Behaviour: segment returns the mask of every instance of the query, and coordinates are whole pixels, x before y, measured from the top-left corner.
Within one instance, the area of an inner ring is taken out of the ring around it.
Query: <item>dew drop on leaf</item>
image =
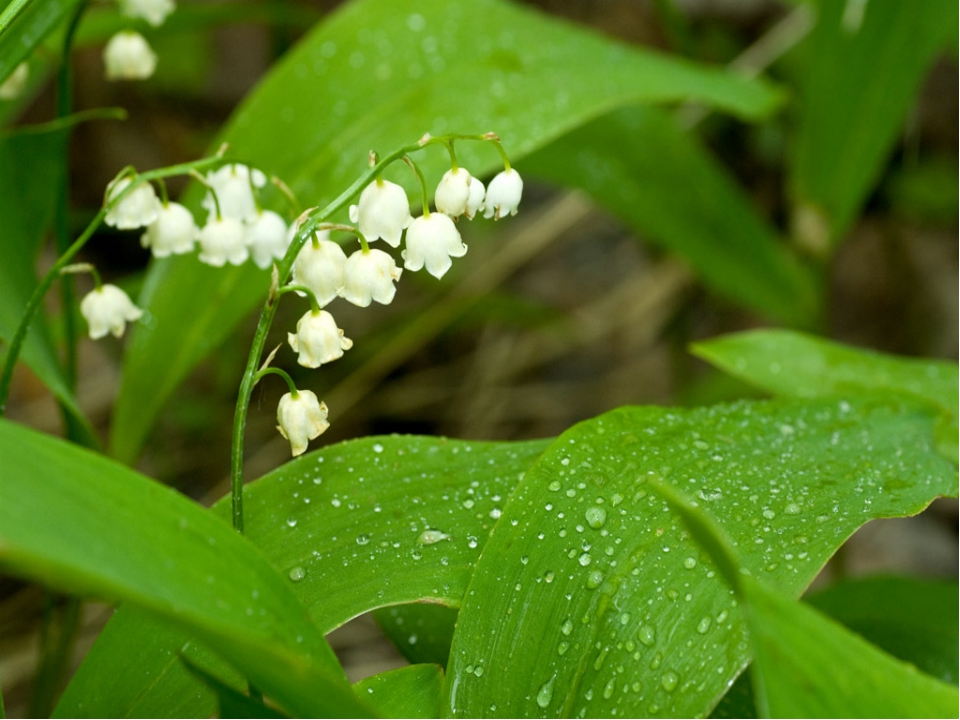
[[[554,686],[557,675],[553,675],[549,680],[542,684],[538,691],[536,698],[537,705],[541,708],[547,708],[550,704],[552,700]]]

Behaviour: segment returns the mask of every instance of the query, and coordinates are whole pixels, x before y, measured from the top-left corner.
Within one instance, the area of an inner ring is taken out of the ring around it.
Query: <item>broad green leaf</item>
[[[356,684],[354,688],[357,695],[376,708],[383,717],[409,718],[440,718],[441,694],[443,686],[443,672],[440,666],[433,664],[420,664],[405,667],[372,676]]]
[[[409,604],[381,608],[374,611],[374,615],[384,632],[391,640],[406,659],[412,663],[432,663],[445,667],[447,663],[454,630],[458,614],[455,608],[432,604]]]
[[[0,83],[21,63],[28,58],[33,50],[54,30],[72,16],[80,0],[28,0],[23,9],[9,26],[0,27]],[[16,0],[11,0],[6,6],[12,6]]]
[[[128,601],[190,631],[242,671],[251,681],[290,711],[308,716],[365,712],[349,688],[332,651],[289,586],[251,545],[223,522],[171,490],[105,458],[9,422],[0,423],[0,565],[5,571],[74,593]]]
[[[523,160],[520,170],[559,184],[581,188],[634,229],[640,236],[681,255],[709,288],[756,311],[794,325],[809,325],[816,311],[817,292],[811,275],[798,263],[735,182],[690,133],[682,131],[671,117],[655,108],[630,107],[606,115],[575,130]]]
[[[188,671],[211,690],[217,696],[218,718],[267,718],[272,719],[288,717],[266,705],[263,700],[253,697],[249,694],[241,692],[200,667],[185,659],[181,658]]]
[[[851,347],[812,336],[783,330],[759,330],[730,335],[692,345],[693,353],[728,373],[778,395],[813,397],[892,391],[916,395],[938,406],[944,413],[937,429],[938,446],[945,457],[957,463],[958,423],[958,366],[947,361],[904,358]],[[949,494],[956,496],[956,488]]]
[[[698,409],[623,408],[576,426],[558,438],[526,474],[513,493],[478,562],[459,615],[447,671],[447,712],[456,716],[694,716],[707,714],[750,659],[739,608],[715,567],[651,489],[651,483],[669,484],[697,498],[722,524],[746,568],[789,595],[798,596],[840,544],[862,524],[872,518],[917,513],[936,496],[954,491],[955,469],[933,451],[932,420],[926,410],[879,399],[814,399],[732,404]]]
[[[811,605],[892,655],[916,666],[924,672],[956,686],[960,677],[958,670],[958,617],[960,613],[957,581],[938,581],[883,576],[853,579],[838,583],[805,599]]]
[[[62,168],[62,161],[67,128],[55,132],[43,133],[22,132],[0,138],[0,212],[4,225],[0,238],[0,332],[0,339],[9,342],[18,327],[26,306],[37,284],[35,264],[46,229],[52,217],[54,194],[49,190],[57,184]],[[81,411],[63,376],[49,329],[39,314],[32,324],[21,349],[21,358],[54,394],[72,416],[75,427],[95,444],[94,433]]]
[[[382,437],[342,443],[302,456],[247,486],[244,497],[246,537],[262,551],[308,609],[320,631],[327,633],[351,618],[378,607],[420,601],[459,606],[475,562],[497,517],[519,478],[546,447],[549,441],[514,443],[478,443],[414,437]],[[220,672],[186,635],[143,620],[143,613],[123,605],[108,625],[69,686],[56,712],[60,717],[76,715],[173,717],[207,715],[215,709],[215,700],[176,660],[177,651],[214,673]],[[214,511],[228,518],[228,497]]]
[[[906,0],[854,3],[843,0],[821,0],[816,3],[820,18],[804,46],[805,62],[800,84],[799,129],[788,170],[794,198],[805,211],[820,215],[825,230],[807,239],[817,251],[827,253],[840,241],[870,191],[874,188],[925,74],[937,56],[957,34],[957,4],[951,0],[929,0],[920,4]]]
[[[307,206],[324,205],[347,188],[363,171],[371,148],[384,154],[415,141],[425,133],[498,131],[514,161],[572,129],[615,108],[630,104],[693,100],[753,118],[773,110],[780,97],[766,85],[645,50],[631,48],[501,0],[362,0],[344,5],[311,32],[277,64],[235,114],[219,139],[230,143],[232,155],[283,178]],[[248,268],[200,268],[194,256],[155,263],[139,303],[152,315],[152,323],[137,328],[126,360],[110,441],[113,456],[132,463],[169,394],[212,347],[216,347],[264,297],[268,274]],[[462,142],[457,148],[460,162],[478,177],[490,174],[501,164],[495,149]],[[433,147],[420,158],[431,191],[450,162],[442,150]],[[405,168],[390,169],[387,175],[412,189],[416,182]]]

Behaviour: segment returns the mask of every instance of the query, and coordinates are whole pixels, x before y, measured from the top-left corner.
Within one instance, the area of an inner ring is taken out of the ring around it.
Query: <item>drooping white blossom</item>
[[[393,247],[398,247],[404,230],[413,222],[409,210],[409,202],[402,187],[391,182],[378,179],[367,186],[361,194],[357,205],[350,205],[349,214],[351,222],[357,223],[360,231],[369,243],[381,238]]]
[[[507,215],[515,215],[522,195],[523,182],[519,174],[513,168],[501,172],[493,178],[487,188],[484,203],[484,217],[498,219]]]
[[[10,100],[19,96],[23,91],[29,76],[29,64],[25,61],[18,64],[17,66],[0,85],[0,99],[5,100]]]
[[[340,245],[329,240],[329,231],[320,231],[315,234],[317,241],[316,247],[312,241],[305,242],[293,265],[291,285],[303,285],[312,291],[321,307],[328,304],[339,295],[344,285],[344,269],[347,258]]]
[[[249,247],[250,254],[255,264],[262,269],[269,268],[274,259],[282,258],[289,246],[290,236],[287,225],[278,213],[267,210],[258,213],[245,224],[246,242]]]
[[[165,206],[161,206],[156,220],[148,226],[141,238],[141,244],[146,248],[150,248],[154,257],[166,257],[172,254],[184,254],[192,251],[199,235],[199,230],[190,211],[182,205],[174,202],[170,202]]]
[[[119,0],[120,12],[130,18],[142,18],[155,28],[163,24],[167,16],[175,10],[175,0]]]
[[[360,250],[353,253],[347,260],[344,267],[344,283],[340,295],[350,302],[361,307],[368,307],[373,299],[382,304],[389,304],[395,296],[396,289],[393,282],[400,280],[402,271],[390,255],[382,251],[373,249],[368,251]]]
[[[110,333],[119,338],[123,334],[126,323],[135,321],[143,315],[142,310],[136,307],[124,291],[112,284],[104,284],[88,293],[80,303],[80,310],[89,327],[89,336],[95,340],[101,338]]]
[[[480,180],[474,177],[471,181],[469,188],[469,196],[464,213],[469,220],[472,220],[477,212],[483,207],[485,195],[485,186]]]
[[[149,226],[158,219],[162,205],[151,183],[143,182],[132,190],[118,203],[108,210],[104,220],[107,225],[121,229],[132,229]],[[132,182],[131,178],[125,177],[108,187],[107,198],[108,203],[118,197]]]
[[[292,455],[295,457],[305,452],[310,440],[315,439],[329,427],[327,406],[318,400],[317,396],[309,390],[298,390],[295,396],[288,392],[281,397],[277,411],[278,429],[282,436],[290,441]]]
[[[249,250],[245,240],[245,229],[240,221],[226,216],[218,220],[213,218],[201,229],[199,237],[200,249],[199,260],[214,267],[221,267],[225,264],[240,265],[249,258]]]
[[[332,315],[323,309],[316,312],[311,310],[304,314],[298,322],[296,333],[288,333],[288,342],[293,351],[298,353],[298,363],[304,367],[316,368],[325,363],[331,362],[342,357],[345,350],[349,350],[354,345],[351,339],[344,337],[344,331],[338,328]]]
[[[452,264],[451,257],[461,257],[467,253],[467,247],[462,242],[461,237],[453,221],[443,212],[433,212],[427,215],[416,218],[407,231],[405,249],[402,253],[405,270],[418,271],[425,266],[429,273],[439,279],[448,271]]]
[[[446,171],[440,181],[434,199],[437,205],[437,210],[453,218],[462,216],[467,210],[467,204],[470,199],[470,187],[473,180],[469,172],[462,168],[458,168],[455,170],[451,169]]]
[[[143,36],[138,33],[126,30],[117,33],[110,39],[105,47],[103,55],[107,80],[139,80],[146,79],[152,76],[156,67],[157,57]]]
[[[206,181],[216,195],[222,216],[241,221],[249,221],[255,219],[257,212],[257,205],[254,198],[251,183],[259,189],[267,183],[267,176],[261,171],[238,163],[224,166],[213,172],[207,172]],[[211,194],[208,192],[202,203],[211,218],[216,217],[216,204]]]

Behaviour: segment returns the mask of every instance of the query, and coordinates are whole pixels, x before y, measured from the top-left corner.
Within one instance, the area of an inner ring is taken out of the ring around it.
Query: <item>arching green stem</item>
[[[404,156],[403,160],[414,172],[418,179],[421,187],[422,199],[422,213],[424,217],[428,217],[430,213],[429,208],[429,196],[424,175],[419,167],[412,159],[407,156]]]
[[[278,295],[290,292],[299,292],[305,294],[308,298],[310,302],[312,312],[316,314],[320,312],[320,305],[314,293],[308,288],[302,285],[286,285],[277,290]]]

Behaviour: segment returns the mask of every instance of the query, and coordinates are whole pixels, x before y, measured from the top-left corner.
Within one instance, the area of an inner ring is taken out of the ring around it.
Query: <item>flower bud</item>
[[[344,284],[344,269],[347,258],[341,247],[336,243],[329,240],[329,231],[316,232],[317,246],[311,241],[305,243],[293,265],[291,284],[304,286],[311,290],[321,307],[327,305],[340,294]]]
[[[350,206],[349,215],[351,222],[358,223],[359,229],[369,243],[381,238],[393,247],[398,247],[401,239],[402,231],[408,227],[412,221],[409,209],[409,202],[402,187],[389,181],[376,180],[365,188],[360,197],[359,204]]]
[[[316,438],[329,427],[327,406],[321,402],[313,392],[306,390],[300,390],[294,395],[288,392],[282,396],[279,403],[277,417],[279,423],[278,428],[282,436],[290,441],[292,455],[295,457],[302,454],[307,448],[309,441]]]
[[[152,185],[148,182],[142,182],[125,196],[121,201],[108,210],[104,220],[107,225],[121,229],[132,229],[148,226],[155,222],[160,216],[161,204]],[[124,177],[107,188],[107,203],[111,202],[123,192],[132,182],[132,178]]]
[[[407,231],[406,240],[406,248],[403,252],[404,268],[413,271],[418,271],[425,266],[430,274],[439,279],[448,271],[452,264],[451,257],[461,257],[466,254],[467,248],[461,241],[461,237],[453,221],[442,212],[435,212],[416,218]]]
[[[440,182],[435,193],[435,202],[437,210],[453,218],[458,217],[466,211],[470,195],[470,189],[472,178],[469,172],[462,168],[457,168],[446,172]]]
[[[214,172],[208,172],[206,178],[207,183],[215,194],[219,204],[221,216],[241,221],[250,221],[255,219],[258,212],[251,185],[260,188],[266,184],[267,179],[264,173],[241,164],[224,165]],[[211,218],[216,217],[216,204],[209,191],[202,204],[208,210]]]
[[[272,211],[266,210],[256,214],[253,219],[248,221],[245,228],[246,236],[245,240],[255,264],[262,269],[269,268],[273,260],[283,257],[289,245],[290,236],[288,231],[288,227],[280,215]]]
[[[521,198],[523,185],[522,180],[517,172],[512,169],[503,171],[494,177],[487,188],[484,204],[484,218],[493,217],[498,220],[508,214],[515,215]]]
[[[199,240],[201,249],[199,256],[200,261],[215,267],[221,267],[226,263],[240,265],[248,259],[249,251],[245,241],[245,231],[243,225],[238,221],[228,216],[221,219],[209,221],[200,232]]]
[[[480,180],[474,177],[471,181],[469,188],[469,196],[464,213],[469,220],[472,220],[477,212],[481,209],[484,203],[485,191],[485,186]]]
[[[116,337],[121,337],[124,331],[126,322],[132,322],[142,317],[142,310],[136,307],[124,291],[112,284],[104,284],[87,294],[80,303],[80,310],[89,327],[89,336],[94,340],[104,337],[109,331]]]
[[[159,27],[170,13],[174,12],[175,6],[174,0],[119,0],[121,13],[128,17],[144,19],[154,27]]]
[[[396,289],[393,283],[400,279],[402,270],[396,266],[394,259],[385,252],[377,250],[357,250],[347,260],[344,267],[344,283],[340,295],[350,302],[361,307],[368,307],[373,299],[382,304],[389,304],[395,296]]]
[[[198,237],[199,231],[195,223],[193,216],[187,208],[175,202],[170,202],[165,207],[161,205],[157,220],[147,226],[146,231],[141,237],[141,244],[146,248],[150,248],[154,257],[166,257],[172,254],[182,254],[191,252]]]
[[[298,363],[304,367],[316,368],[325,363],[331,362],[343,356],[343,352],[354,346],[351,339],[344,337],[344,331],[338,328],[332,315],[328,311],[321,310],[316,312],[310,311],[304,314],[298,322],[296,333],[288,333],[288,341],[293,351],[298,353]]]
[[[114,35],[108,42],[104,50],[103,56],[107,80],[133,80],[146,79],[152,76],[156,67],[157,57],[147,42],[140,34],[130,31],[121,31]]]

